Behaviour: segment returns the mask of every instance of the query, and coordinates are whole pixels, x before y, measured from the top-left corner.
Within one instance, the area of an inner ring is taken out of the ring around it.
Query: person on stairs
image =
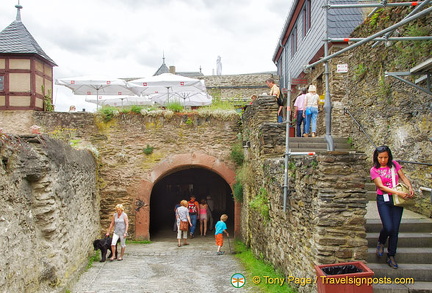
[[[109,236],[110,232],[114,226],[114,231],[111,244],[112,254],[110,261],[113,261],[115,258],[116,243],[120,238],[121,250],[120,256],[116,259],[122,262],[125,251],[126,245],[126,240],[129,222],[128,224],[128,215],[124,212],[124,208],[122,204],[117,204],[115,208],[116,212],[113,216],[111,223],[107,231],[106,236]]]
[[[305,137],[309,137],[309,134],[311,129],[309,128],[312,128],[312,137],[316,136],[317,121],[318,113],[318,107],[319,97],[317,93],[316,92],[316,86],[312,85],[310,85],[307,93],[304,99],[304,107],[302,107],[306,110],[303,112],[303,116],[306,120],[305,126],[305,130],[303,136]]]
[[[373,162],[374,166],[370,169],[370,175],[376,186],[377,198],[377,206],[379,215],[383,226],[378,239],[376,254],[379,257],[383,256],[385,245],[388,239],[387,256],[387,263],[392,269],[397,269],[398,265],[395,258],[397,248],[399,228],[402,219],[403,207],[393,205],[393,199],[392,195],[396,194],[405,198],[413,198],[414,194],[410,180],[404,174],[399,163],[393,160],[392,152],[388,146],[381,146],[376,148],[373,154]],[[409,193],[398,191],[393,187],[393,181],[397,184],[400,178],[409,188]],[[395,180],[391,179],[395,175]]]

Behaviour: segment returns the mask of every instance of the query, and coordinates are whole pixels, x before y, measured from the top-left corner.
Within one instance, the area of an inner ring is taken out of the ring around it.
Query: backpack
[[[281,94],[278,98],[277,96],[277,102],[278,106],[283,106],[284,104],[284,100],[282,95]]]

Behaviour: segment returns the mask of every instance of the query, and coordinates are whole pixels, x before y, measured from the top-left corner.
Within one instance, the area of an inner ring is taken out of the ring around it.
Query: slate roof
[[[340,9],[329,9],[328,14],[328,32],[330,38],[344,38],[349,37],[354,29],[363,22],[363,16],[360,8],[342,8]],[[342,0],[344,1],[332,0],[333,4],[347,4],[351,3],[356,4],[359,2],[356,0]]]
[[[170,72],[169,69],[165,63],[165,57],[163,57],[163,63],[155,73],[154,76],[156,76],[160,75],[164,73],[168,73]]]
[[[46,54],[21,21],[20,10],[22,7],[17,4],[17,16],[15,21],[14,21],[2,31],[0,33],[0,54],[35,54],[45,60],[53,66],[57,66],[57,64]]]

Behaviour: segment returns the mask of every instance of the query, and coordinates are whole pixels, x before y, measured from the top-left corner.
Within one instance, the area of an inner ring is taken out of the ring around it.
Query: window
[[[4,76],[0,76],[0,91],[4,91]]]
[[[297,25],[293,30],[291,36],[291,56],[292,58],[297,51]]]
[[[306,0],[306,1],[303,8],[303,36],[304,38],[309,30],[310,30],[311,26],[311,2],[310,0]]]

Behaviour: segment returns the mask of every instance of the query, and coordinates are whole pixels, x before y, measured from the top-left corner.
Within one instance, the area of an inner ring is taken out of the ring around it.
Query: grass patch
[[[256,258],[251,251],[247,248],[245,244],[237,240],[235,243],[236,256],[240,261],[243,265],[246,271],[246,286],[258,288],[260,292],[281,293],[283,292],[288,293],[293,293],[298,292],[294,289],[289,287],[286,283],[281,286],[277,284],[269,284],[265,282],[264,276],[267,276],[271,278],[286,278],[284,275],[276,271],[271,265],[267,264],[263,261]],[[258,276],[261,280],[260,284],[255,284],[252,282],[252,278]]]
[[[88,262],[86,267],[86,271],[92,267],[94,262],[97,262],[101,260],[99,251],[97,251],[92,254],[94,255],[90,255],[89,259],[88,257]]]
[[[149,240],[128,240],[128,243],[133,244],[150,244],[153,243]]]

